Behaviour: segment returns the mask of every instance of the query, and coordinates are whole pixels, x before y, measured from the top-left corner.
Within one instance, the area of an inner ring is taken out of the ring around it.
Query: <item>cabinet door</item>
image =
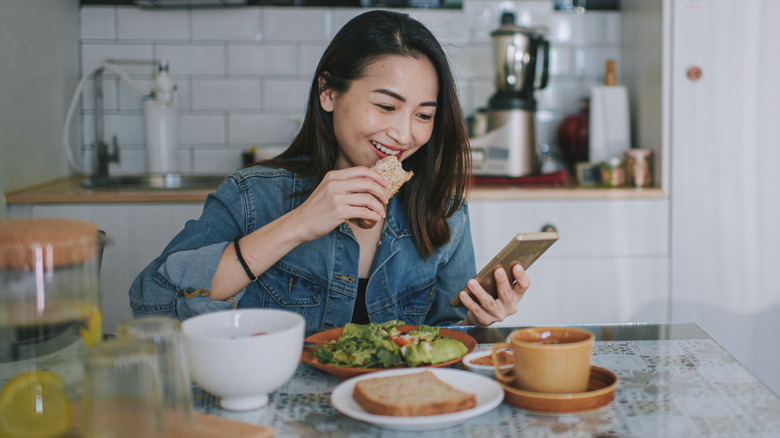
[[[501,324],[556,324],[668,320],[668,201],[664,199],[647,200],[488,201],[471,201],[470,212],[477,267],[482,268],[516,233],[539,231],[544,225],[551,225],[558,231],[560,238],[528,271],[532,285],[521,302],[517,313]]]
[[[188,219],[199,217],[203,204],[59,204],[33,206],[32,217],[61,217],[85,220],[97,223],[102,230],[106,231],[109,242],[104,250],[99,283],[99,289],[105,333],[113,333],[117,323],[132,317],[129,302],[128,291],[135,278],[146,265],[159,255],[170,240],[181,230]]]
[[[780,171],[780,137],[777,130],[780,119],[780,58],[775,47],[780,35],[777,19],[780,14],[780,2],[773,0],[718,1],[710,0],[672,0],[671,19],[671,75],[672,225],[672,318],[678,321],[695,321],[777,392],[780,392],[780,350],[767,345],[777,345],[776,333],[780,332],[780,287],[777,280],[777,271],[780,264]]]

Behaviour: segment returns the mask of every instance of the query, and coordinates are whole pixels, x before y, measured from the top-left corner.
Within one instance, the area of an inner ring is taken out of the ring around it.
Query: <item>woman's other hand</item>
[[[517,305],[530,285],[530,279],[523,268],[518,262],[512,266],[512,271],[515,281],[511,282],[504,268],[500,266],[493,271],[497,286],[498,298],[494,298],[474,279],[469,280],[467,287],[475,297],[476,301],[465,292],[460,292],[460,300],[468,310],[464,323],[468,325],[487,326],[496,322],[502,321],[508,316],[517,312]]]
[[[385,218],[385,206],[388,201],[385,189],[386,183],[379,173],[364,166],[358,166],[345,169],[329,171],[306,201],[300,206],[289,213],[291,219],[295,220],[297,230],[301,233],[300,238],[304,241],[314,240],[328,233],[348,219],[359,218],[379,221]]]

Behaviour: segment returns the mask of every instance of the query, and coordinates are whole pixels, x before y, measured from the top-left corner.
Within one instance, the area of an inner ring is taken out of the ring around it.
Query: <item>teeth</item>
[[[401,151],[395,151],[388,148],[380,144],[373,141],[371,141],[371,143],[375,148],[388,155],[394,156],[398,155]]]

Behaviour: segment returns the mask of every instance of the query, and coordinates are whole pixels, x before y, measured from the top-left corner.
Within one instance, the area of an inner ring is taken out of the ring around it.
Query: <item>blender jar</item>
[[[96,224],[79,220],[50,218],[0,220],[0,385],[0,436],[60,436],[70,428],[71,418],[70,403],[80,398],[86,349],[102,339],[102,319],[98,299],[98,272],[103,242]]]

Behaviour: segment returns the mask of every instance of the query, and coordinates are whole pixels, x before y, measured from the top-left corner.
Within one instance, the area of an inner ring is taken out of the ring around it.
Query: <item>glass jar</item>
[[[622,160],[618,158],[612,158],[607,161],[601,163],[601,176],[602,184],[607,187],[622,187],[626,182],[624,164]]]
[[[0,396],[0,436],[59,436],[70,427],[70,403],[80,398],[83,379],[83,366],[87,348],[102,339],[102,318],[98,300],[98,272],[103,242],[96,224],[70,219],[49,218],[0,220],[0,382],[3,386]]]
[[[630,185],[638,188],[652,186],[653,176],[653,165],[652,167],[653,151],[650,149],[629,149],[624,152],[626,165],[627,181]]]

